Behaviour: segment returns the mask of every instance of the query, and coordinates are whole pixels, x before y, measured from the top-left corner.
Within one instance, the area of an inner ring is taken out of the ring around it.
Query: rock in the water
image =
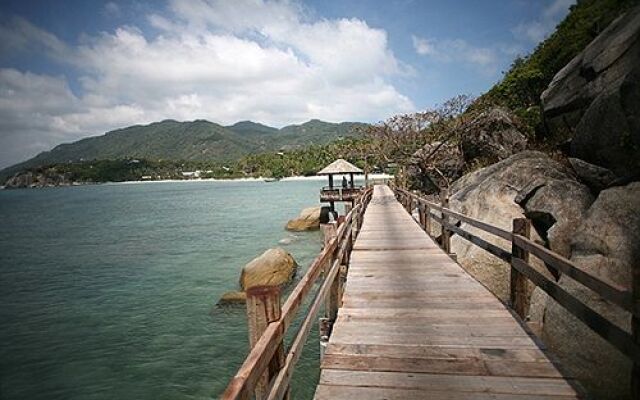
[[[240,286],[245,292],[248,288],[256,286],[276,286],[283,285],[291,281],[296,274],[297,264],[291,254],[280,248],[274,248],[266,251],[261,255],[250,262],[242,269],[240,280]]]
[[[582,224],[577,228],[571,243],[571,260],[586,271],[630,290],[634,268],[638,268],[637,261],[640,257],[640,183],[636,182],[623,187],[613,187],[602,191],[588,211]],[[603,399],[621,399],[630,398],[629,381],[631,364],[629,360],[585,325],[553,301],[548,301],[543,330],[543,340],[560,359],[562,365],[585,385],[594,398]],[[626,330],[630,330],[630,314],[605,301],[594,293],[566,276],[562,276],[559,281],[560,285],[609,320]]]
[[[461,176],[464,166],[464,160],[461,152],[458,146],[453,144],[438,142],[434,142],[426,145],[421,149],[414,153],[407,169],[407,174],[412,186],[419,189],[428,194],[439,192],[440,188],[448,186],[448,183],[453,181]]]
[[[584,203],[589,203],[590,196],[583,201],[566,201],[564,205],[560,200],[565,196],[569,196],[580,189],[570,170],[541,152],[524,151],[500,162],[466,175],[461,178],[452,185],[450,206],[457,211],[495,226],[511,231],[513,218],[523,218],[528,202],[535,198],[535,192],[549,185],[547,194],[540,193],[541,198],[555,199],[548,207],[537,206],[552,215],[556,222],[549,227],[566,226],[567,220],[583,212]],[[503,300],[508,300],[510,266],[477,246],[454,234],[452,238],[452,249],[461,265]],[[508,251],[511,247],[511,243],[463,223],[462,228]],[[534,267],[551,278],[543,263],[534,260]],[[516,201],[516,196],[524,190],[533,186],[536,190],[528,190],[530,195],[519,199],[520,205]],[[531,237],[542,244],[546,242],[534,229]],[[562,183],[569,183],[574,190],[565,192]],[[583,192],[591,196],[585,187]],[[566,230],[562,230],[566,235],[571,234]]]
[[[231,291],[223,294],[218,302],[218,305],[243,304],[244,304],[246,300],[246,293],[243,291]]]
[[[483,112],[463,127],[461,136],[460,143],[465,160],[468,161],[479,159],[486,161],[495,162],[505,159],[518,152],[525,150],[527,143],[527,139],[525,135],[520,132],[515,121],[515,117],[509,113],[505,108],[495,107]]]
[[[616,175],[611,171],[605,168],[594,165],[577,158],[569,158],[569,162],[581,181],[589,187],[593,191],[597,193],[611,185],[616,179]]]
[[[571,138],[570,155],[609,169],[620,176],[640,173],[640,5],[614,21],[591,43],[556,75],[541,97],[544,107],[545,120],[551,132],[557,137]]]
[[[299,216],[287,222],[286,229],[292,231],[297,231],[316,230],[320,228],[320,224],[321,206],[306,208],[301,212]]]

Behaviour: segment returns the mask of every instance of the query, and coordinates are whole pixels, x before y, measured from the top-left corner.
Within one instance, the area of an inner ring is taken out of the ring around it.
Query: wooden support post
[[[258,286],[247,289],[246,294],[246,300],[248,327],[250,347],[254,347],[270,323],[278,321],[281,315],[280,292],[280,288],[276,286]],[[276,376],[278,372],[284,365],[285,359],[284,346],[281,341],[266,371],[258,381],[255,388],[255,399],[260,400],[267,396],[270,382],[272,378]]]
[[[342,307],[343,301],[343,297],[348,270],[348,265],[341,265],[338,277],[339,278],[338,303],[338,307]]]
[[[447,254],[451,254],[451,247],[450,238],[451,234],[449,230],[447,229],[445,225],[442,225],[442,242],[441,244],[443,249]],[[443,208],[449,208],[449,193],[448,188],[443,188],[440,192],[441,204]],[[447,224],[449,222],[449,218],[447,214],[442,213],[442,219],[443,223]]]
[[[331,328],[337,317],[338,310],[340,303],[340,277],[338,273],[335,278],[331,284],[329,292],[327,296],[328,301],[327,303],[328,309],[329,307],[328,314],[329,324],[330,324],[328,333],[330,334]]]
[[[526,277],[513,267],[513,260],[510,272],[510,300],[511,306],[522,319],[525,320],[528,308],[527,281]],[[513,220],[513,225],[512,234],[520,235],[530,239],[531,225],[530,220],[523,218],[518,218]],[[517,258],[522,260],[527,263],[529,262],[529,253],[512,242],[512,260]]]
[[[422,204],[418,203],[418,217],[420,226],[424,229],[424,207]]]
[[[425,205],[425,226],[424,224],[425,230],[429,236],[430,234],[431,236],[431,224],[430,209],[429,205]]]
[[[636,261],[636,265],[632,266],[632,293],[633,303],[631,323],[631,331],[633,340],[636,345],[640,345],[640,270],[640,266]],[[634,362],[632,367],[631,386],[631,391],[632,399],[636,400],[640,399],[640,363]]]

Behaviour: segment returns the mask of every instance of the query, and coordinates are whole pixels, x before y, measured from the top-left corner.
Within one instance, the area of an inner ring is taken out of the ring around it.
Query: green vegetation
[[[198,161],[208,165],[230,163],[247,154],[285,149],[290,150],[298,149],[313,145],[322,145],[351,134],[353,128],[363,126],[363,124],[346,122],[338,124],[312,120],[300,125],[293,125],[278,129],[248,121],[244,121],[227,127],[204,120],[185,122],[167,120],[147,125],[137,125],[109,132],[101,136],[86,138],[73,143],[60,145],[29,160],[0,171],[0,181],[3,181],[17,172],[49,165],[88,162],[92,163],[97,160],[119,160],[136,159],[153,161],[159,163],[170,160],[170,164],[183,163],[175,160]]]
[[[492,105],[506,106],[519,116],[529,131],[528,133],[539,140],[550,140],[542,124],[540,97],[555,75],[578,54],[617,17],[637,3],[637,0],[578,0],[577,4],[572,6],[569,14],[557,27],[554,33],[541,43],[536,48],[529,56],[516,58],[503,79],[480,98],[474,106],[481,108]]]

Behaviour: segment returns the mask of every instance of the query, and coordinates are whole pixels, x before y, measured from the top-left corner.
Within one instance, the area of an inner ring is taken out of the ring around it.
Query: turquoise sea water
[[[248,352],[244,307],[219,308],[214,305],[223,292],[236,289],[241,266],[287,237],[293,241],[284,247],[300,263],[299,278],[321,247],[320,232],[291,234],[283,230],[284,223],[303,208],[317,203],[321,181],[291,182],[192,182],[104,185],[32,190],[0,190],[0,399],[198,399],[217,398]],[[318,374],[318,331],[312,333],[294,377],[293,399],[312,398]]]

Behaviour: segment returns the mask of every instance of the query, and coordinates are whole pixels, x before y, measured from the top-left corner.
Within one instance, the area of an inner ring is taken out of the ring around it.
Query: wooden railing
[[[363,189],[355,204],[338,228],[336,236],[325,244],[324,248],[311,264],[303,277],[290,294],[282,306],[280,304],[280,288],[273,286],[254,287],[247,290],[247,311],[249,332],[250,352],[222,395],[222,399],[249,399],[254,395],[257,400],[267,399],[272,400],[289,398],[289,388],[294,368],[299,358],[316,316],[323,305],[325,314],[321,321],[323,334],[328,335],[331,323],[335,320],[338,308],[341,304],[342,294],[348,263],[354,240],[361,226],[364,213],[372,194],[372,189]],[[284,337],[295,318],[302,304],[322,274],[321,284],[314,297],[295,336],[285,352]]]
[[[440,245],[447,253],[451,253],[451,234],[454,233],[510,264],[510,305],[524,321],[528,307],[528,297],[526,291],[526,281],[528,280],[544,291],[560,305],[626,356],[633,362],[632,383],[635,398],[639,398],[640,389],[640,268],[634,268],[633,275],[632,290],[628,290],[582,269],[571,261],[538,244],[530,239],[531,221],[525,218],[514,219],[511,232],[456,212],[448,208],[448,194],[446,190],[442,190],[440,205],[401,188],[394,188],[395,195],[410,214],[417,208],[420,226],[430,235],[432,221],[437,222],[441,227]],[[605,300],[617,306],[631,314],[631,334],[614,324],[555,282],[536,270],[528,261],[531,255],[540,259],[548,266],[565,275],[593,291]],[[505,239],[511,243],[510,251],[495,245],[463,229],[451,220],[463,222],[489,234]],[[440,215],[433,214],[432,211],[440,212]]]

